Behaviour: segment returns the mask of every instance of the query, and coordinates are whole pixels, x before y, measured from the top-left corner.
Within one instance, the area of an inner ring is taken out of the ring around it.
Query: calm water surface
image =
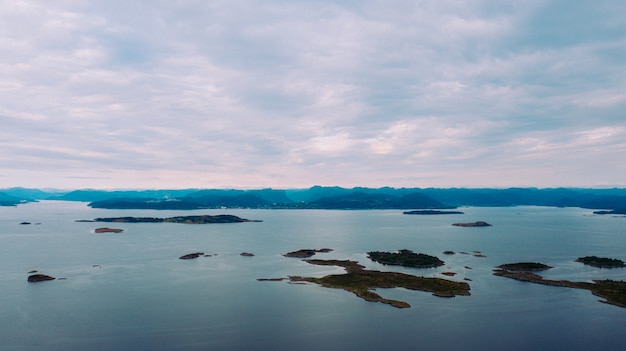
[[[0,339],[2,350],[314,350],[377,350],[394,346],[430,350],[462,349],[467,350],[622,350],[626,341],[626,309],[604,304],[587,291],[529,284],[491,275],[491,270],[499,264],[533,260],[556,267],[544,273],[546,278],[585,281],[596,279],[626,280],[626,269],[598,269],[573,262],[578,256],[595,255],[626,260],[626,218],[592,215],[590,210],[571,208],[515,207],[509,208],[463,208],[464,215],[426,216],[402,215],[402,211],[242,210],[170,211],[90,209],[83,203],[47,201],[11,207],[0,207]],[[331,247],[335,251],[316,255],[319,259],[354,259],[371,269],[388,270],[457,280],[470,279],[471,296],[448,299],[403,289],[380,289],[378,294],[410,303],[411,309],[398,309],[378,303],[367,302],[341,290],[279,282],[260,282],[255,279],[297,275],[318,276],[344,272],[340,268],[315,266],[281,255],[294,249]],[[227,213],[264,222],[208,225],[158,224],[114,224],[125,231],[119,234],[93,234],[94,229],[103,223],[79,223],[74,220],[121,216],[166,216]],[[441,257],[447,264],[435,269],[418,269],[383,266],[366,259],[367,250],[393,251],[404,248]],[[35,284],[25,282],[31,269],[65,279]],[[457,228],[450,223],[483,220],[494,225],[486,228]],[[201,250],[214,256],[180,261],[180,255]],[[459,274],[451,278],[440,275],[448,270]],[[254,257],[239,256],[243,251],[255,253]],[[456,255],[442,255],[445,250],[455,251]],[[473,257],[476,250],[487,257]],[[33,225],[18,225],[25,220]]]

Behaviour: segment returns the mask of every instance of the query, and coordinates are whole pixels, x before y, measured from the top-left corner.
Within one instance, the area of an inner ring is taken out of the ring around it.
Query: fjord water
[[[591,210],[575,208],[518,207],[502,208],[463,208],[464,215],[414,216],[395,210],[341,211],[307,210],[223,210],[171,211],[90,209],[85,203],[45,201],[0,209],[0,341],[3,350],[315,350],[374,350],[400,347],[430,350],[522,350],[541,349],[564,350],[614,350],[622,348],[626,339],[626,309],[602,303],[588,291],[524,283],[491,275],[493,267],[507,262],[536,261],[556,267],[542,274],[547,278],[586,281],[597,279],[626,280],[625,269],[598,269],[574,262],[574,258],[590,255],[626,259],[626,218],[593,215]],[[390,270],[462,281],[470,278],[471,295],[440,299],[428,293],[401,289],[378,289],[380,295],[409,302],[412,308],[398,309],[379,303],[366,302],[346,291],[284,282],[259,282],[257,278],[286,277],[290,275],[317,276],[343,272],[341,268],[316,266],[281,255],[301,248],[333,248],[333,252],[316,254],[317,259],[355,259],[369,269]],[[264,222],[199,225],[161,223],[113,224],[107,225],[125,230],[121,233],[94,234],[92,230],[106,223],[83,223],[74,220],[102,217],[133,216],[165,217],[179,215],[228,213]],[[440,257],[447,264],[435,269],[399,268],[372,263],[365,255],[369,250],[393,251],[404,248]],[[26,278],[31,270],[67,279],[28,284]],[[471,222],[481,220],[494,224],[484,228],[462,228],[450,226],[455,222]],[[179,261],[181,255],[199,250],[213,256]],[[451,278],[440,274],[447,271],[459,273]],[[240,252],[253,252],[255,257],[242,257]],[[442,255],[445,250],[456,251],[455,255]],[[475,257],[476,250],[487,257]]]

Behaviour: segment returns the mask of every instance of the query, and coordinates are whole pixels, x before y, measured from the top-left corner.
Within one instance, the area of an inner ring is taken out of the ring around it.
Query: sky
[[[567,0],[485,1],[315,0],[141,0],[129,1],[107,0],[0,0],[0,187],[131,189],[234,188],[304,188],[316,185],[352,187],[626,187],[626,3],[622,0],[574,1]]]

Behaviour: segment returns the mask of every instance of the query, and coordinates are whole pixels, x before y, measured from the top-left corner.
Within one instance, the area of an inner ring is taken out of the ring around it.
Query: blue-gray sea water
[[[626,217],[593,215],[591,210],[572,208],[516,207],[502,208],[461,208],[465,215],[407,216],[396,210],[338,211],[310,210],[223,210],[171,211],[90,209],[85,203],[45,201],[10,207],[0,207],[0,349],[5,350],[375,350],[401,347],[413,350],[619,350],[626,346],[626,309],[602,303],[588,291],[525,283],[491,275],[495,265],[525,261],[543,262],[555,268],[543,273],[546,278],[585,281],[600,279],[626,280],[626,269],[598,269],[574,262],[577,257],[592,255],[626,260]],[[443,299],[424,292],[401,289],[378,289],[381,296],[408,302],[412,308],[398,309],[384,304],[365,301],[348,292],[314,285],[290,284],[286,282],[259,282],[257,278],[286,277],[290,275],[317,276],[344,272],[341,268],[310,265],[297,258],[283,257],[284,253],[305,248],[333,248],[331,253],[318,253],[315,258],[356,260],[370,269],[388,270],[469,282],[472,295]],[[197,225],[166,223],[113,224],[76,222],[97,217],[136,216],[166,217],[178,215],[227,213],[264,222]],[[401,268],[376,264],[367,258],[366,251],[391,251],[407,249],[440,257],[446,265],[432,269]],[[63,279],[38,283],[26,282],[31,269]],[[450,226],[455,222],[471,222],[480,220],[490,222],[493,227],[465,228]],[[123,228],[123,233],[94,234],[93,229],[103,226]],[[212,256],[180,261],[180,255],[200,251]],[[455,277],[441,276],[441,272],[457,272]],[[252,252],[254,257],[242,257],[241,252]],[[446,250],[456,251],[455,255],[443,255]],[[473,256],[476,250],[486,257]]]

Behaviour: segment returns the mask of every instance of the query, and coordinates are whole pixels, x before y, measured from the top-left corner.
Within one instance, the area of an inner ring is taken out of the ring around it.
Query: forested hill
[[[0,205],[16,205],[21,203],[39,200],[57,200],[89,202],[93,208],[127,209],[181,209],[220,208],[318,209],[445,209],[463,206],[511,206],[528,205],[621,210],[626,209],[626,189],[621,188],[605,189],[575,188],[512,188],[504,189],[482,188],[369,188],[359,187],[351,188],[315,186],[307,189],[259,189],[255,190],[221,189],[145,190],[106,191],[102,190],[47,191],[43,190],[18,188],[0,189]]]

